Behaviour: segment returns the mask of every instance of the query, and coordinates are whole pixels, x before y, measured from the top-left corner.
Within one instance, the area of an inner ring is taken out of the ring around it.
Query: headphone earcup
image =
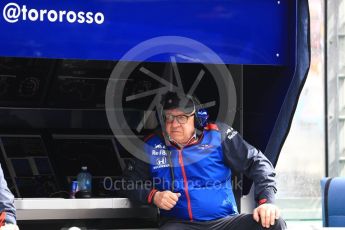
[[[195,114],[196,127],[203,128],[207,125],[208,121],[208,113],[206,109],[200,108],[202,109],[198,109]]]
[[[196,128],[203,128],[202,122],[201,121],[198,115],[198,110],[197,110],[194,115],[194,123]]]

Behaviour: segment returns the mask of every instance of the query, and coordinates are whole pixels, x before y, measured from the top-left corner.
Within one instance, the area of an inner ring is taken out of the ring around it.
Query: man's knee
[[[187,227],[183,225],[185,224],[179,223],[169,222],[167,223],[166,223],[160,226],[159,229],[162,230],[171,230],[182,229],[186,229]]]
[[[176,226],[172,224],[165,224],[161,226],[158,228],[161,230],[171,230],[176,229]]]
[[[276,220],[274,225],[269,228],[271,230],[283,230],[287,229],[287,227],[285,221],[281,218],[280,218]]]

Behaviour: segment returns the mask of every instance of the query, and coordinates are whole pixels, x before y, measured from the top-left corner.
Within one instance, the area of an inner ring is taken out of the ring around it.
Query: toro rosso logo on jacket
[[[167,147],[163,144],[159,143],[160,144],[155,144],[154,148],[157,149],[164,149]]]

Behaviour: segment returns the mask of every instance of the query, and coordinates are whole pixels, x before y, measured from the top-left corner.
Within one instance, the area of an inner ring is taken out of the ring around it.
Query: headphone
[[[209,116],[207,110],[203,108],[200,102],[195,97],[188,95],[185,96],[192,101],[194,108],[194,119],[195,127],[199,129],[202,129],[207,125]]]

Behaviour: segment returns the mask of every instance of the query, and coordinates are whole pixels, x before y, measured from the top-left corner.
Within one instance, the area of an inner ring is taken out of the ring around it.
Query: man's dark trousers
[[[163,230],[197,230],[201,229],[224,230],[260,230],[264,229],[275,230],[282,230],[287,228],[285,221],[281,218],[275,221],[275,225],[274,225],[269,228],[263,228],[261,224],[256,222],[253,218],[253,214],[238,214],[240,215],[231,216],[211,221],[202,221],[204,222],[193,221],[173,220],[163,221],[160,229]]]

